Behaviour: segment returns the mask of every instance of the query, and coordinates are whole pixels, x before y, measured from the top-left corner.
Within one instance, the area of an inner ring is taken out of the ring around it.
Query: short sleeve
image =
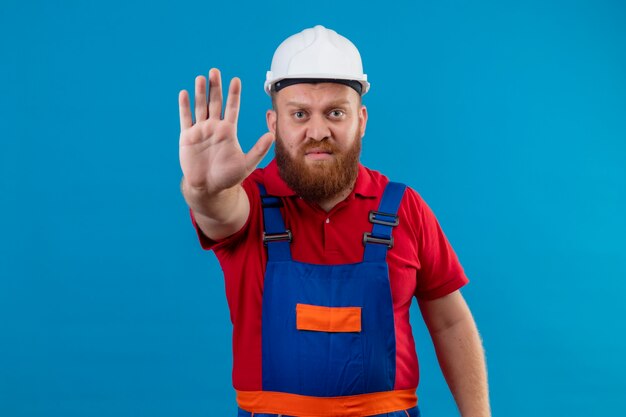
[[[466,285],[469,281],[450,243],[444,233],[432,210],[416,192],[412,192],[412,197],[416,199],[417,213],[419,220],[417,224],[417,240],[418,256],[420,267],[417,273],[417,282],[415,296],[419,299],[435,299],[451,293]]]

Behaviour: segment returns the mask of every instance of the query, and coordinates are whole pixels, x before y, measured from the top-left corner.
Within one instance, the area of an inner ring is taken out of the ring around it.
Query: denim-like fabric
[[[421,415],[418,406],[410,409],[389,413],[379,414],[375,416],[369,416],[372,417],[407,417],[407,412],[409,417],[420,417]],[[243,410],[240,407],[238,410],[238,417],[293,417],[297,416],[292,416],[273,414],[257,413],[253,413]]]

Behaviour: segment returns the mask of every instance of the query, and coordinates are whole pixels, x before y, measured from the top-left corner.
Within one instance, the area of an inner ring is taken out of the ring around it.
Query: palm
[[[189,102],[186,91],[182,91],[179,96],[181,131],[179,145],[180,163],[187,184],[192,187],[205,188],[207,192],[213,193],[238,185],[254,169],[266,153],[274,136],[269,133],[263,135],[249,153],[245,154],[242,150],[237,137],[237,122],[241,89],[239,79],[234,79],[231,83],[223,120],[221,117],[222,105],[221,83],[218,70],[210,73],[210,94],[207,106],[204,77],[196,77],[195,106],[196,124],[192,123]]]
[[[238,142],[236,135],[236,127],[223,120],[216,120],[208,119],[197,123],[190,128],[182,131],[180,137],[180,164],[185,177],[191,187],[203,187],[219,189],[230,188],[243,180],[247,174],[245,156]]]

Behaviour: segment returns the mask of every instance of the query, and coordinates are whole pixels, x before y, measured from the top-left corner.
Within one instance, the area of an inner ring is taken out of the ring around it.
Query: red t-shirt
[[[283,197],[284,205],[281,209],[286,227],[294,235],[290,245],[293,261],[316,264],[348,264],[362,261],[364,251],[363,232],[371,232],[372,226],[368,219],[368,211],[377,209],[388,179],[384,175],[360,165],[356,184],[351,194],[328,213],[315,204],[306,201],[296,195],[279,176],[275,160],[265,168],[256,170],[242,183],[250,201],[250,212],[248,220],[241,230],[227,238],[216,242],[205,236],[197,226],[192,212],[192,220],[203,248],[214,251],[224,272],[226,293],[233,325],[233,385],[236,390],[253,391],[262,390],[261,357],[261,316],[264,275],[267,258],[266,249],[262,242],[263,222],[259,191],[256,183],[263,183],[269,195]],[[431,210],[417,193],[408,186],[398,211],[400,224],[393,228],[394,247],[386,252],[394,310],[396,345],[396,376],[395,389],[417,388],[419,374],[414,342],[409,319],[409,309],[413,296],[422,299],[434,299],[449,294],[466,284],[468,280],[454,252]]]

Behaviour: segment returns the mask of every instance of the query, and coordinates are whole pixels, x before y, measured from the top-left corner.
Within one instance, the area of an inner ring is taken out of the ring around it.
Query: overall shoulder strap
[[[264,230],[263,237],[263,242],[268,249],[268,261],[291,261],[290,245],[292,238],[291,231],[286,229],[280,210],[283,204],[280,198],[268,195],[264,186],[261,183],[257,184],[260,191],[261,202],[263,211]]]
[[[363,262],[383,261],[386,259],[387,250],[393,247],[393,243],[392,229],[399,224],[399,218],[397,213],[407,185],[394,182],[389,182],[384,190],[379,207],[377,211],[370,211],[369,216],[369,220],[373,225],[371,233],[364,233],[363,240],[365,247]]]

